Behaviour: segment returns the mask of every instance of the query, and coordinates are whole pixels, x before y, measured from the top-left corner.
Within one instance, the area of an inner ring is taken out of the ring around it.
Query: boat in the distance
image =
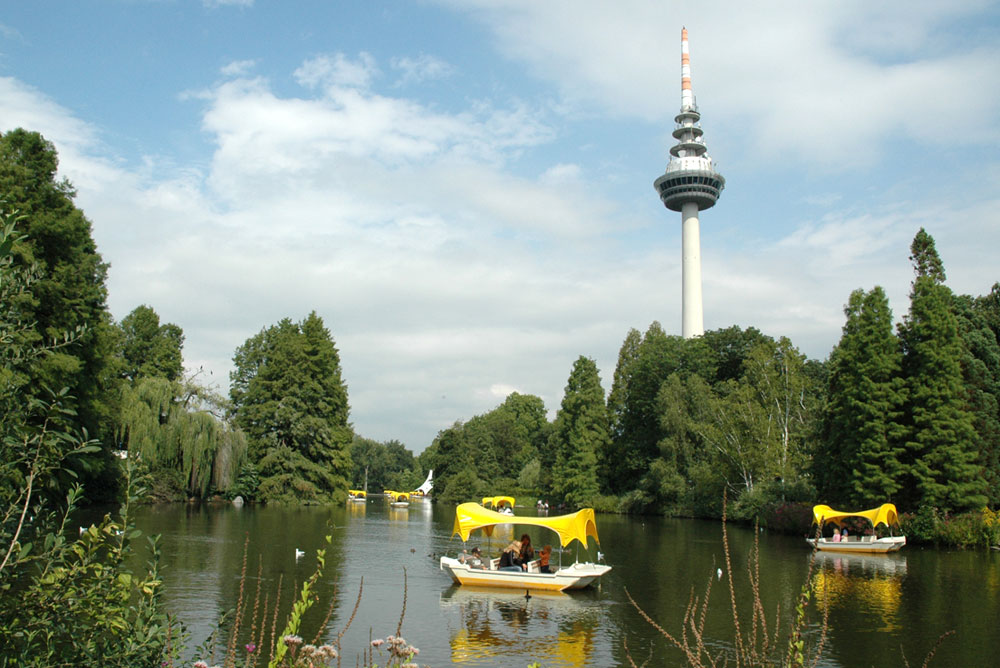
[[[820,526],[820,532],[826,524],[833,524],[837,530],[832,537],[807,538],[808,543],[820,551],[846,553],[870,553],[881,554],[898,551],[906,544],[905,536],[892,536],[892,528],[899,528],[898,512],[894,504],[886,503],[875,509],[849,512],[835,510],[826,505],[817,505],[813,507],[814,523]],[[870,523],[872,533],[868,535],[853,535],[841,536],[839,531],[846,519],[855,517],[865,519]],[[876,530],[884,525],[889,535],[880,537],[875,535]]]
[[[367,500],[367,493],[362,490],[348,490],[349,494],[348,498],[348,502],[361,503],[365,503]]]
[[[514,515],[513,508],[515,504],[515,498],[511,496],[496,495],[491,497],[484,497],[481,502],[483,508],[491,508],[497,512],[507,515]]]
[[[530,562],[527,571],[498,571],[499,558],[483,558],[484,568],[474,568],[460,559],[444,556],[440,560],[440,569],[447,572],[454,582],[463,585],[529,590],[561,591],[585,588],[611,570],[611,565],[589,562],[576,562],[567,566],[562,566],[550,573],[541,573],[538,560]],[[493,511],[475,503],[463,503],[456,508],[456,515],[452,533],[466,542],[473,531],[480,529],[490,536],[496,526],[509,523],[542,527],[557,533],[561,547],[565,547],[574,541],[578,541],[587,549],[589,536],[599,545],[594,512],[590,507],[571,514],[551,517],[510,516]]]
[[[410,497],[409,493],[389,490],[385,490],[384,493],[390,500],[390,506],[396,508],[408,508],[410,504],[409,501]]]

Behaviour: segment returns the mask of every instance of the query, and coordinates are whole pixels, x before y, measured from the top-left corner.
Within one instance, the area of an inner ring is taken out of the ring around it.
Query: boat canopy
[[[561,546],[565,547],[574,540],[579,540],[586,548],[588,536],[592,536],[599,543],[594,510],[590,508],[584,509],[572,514],[550,517],[510,516],[493,511],[473,502],[468,502],[457,506],[453,531],[453,535],[458,534],[463,542],[467,541],[471,532],[481,528],[490,537],[496,524],[515,524],[541,526],[549,529],[559,534]]]
[[[409,493],[392,491],[385,492],[390,495],[393,500],[399,502],[405,501],[409,501],[410,496]]]
[[[358,498],[366,498],[366,492],[362,490],[349,490],[349,495]]]
[[[899,525],[898,511],[893,503],[886,503],[875,509],[853,512],[837,511],[826,505],[817,505],[813,507],[814,517],[814,523],[821,524],[828,522],[840,526],[845,518],[852,517],[862,517],[868,519],[874,528],[883,523],[888,527]]]
[[[506,503],[512,510],[515,503],[515,498],[510,496],[498,496],[484,497],[481,502],[484,507],[490,505],[495,509],[499,508]]]

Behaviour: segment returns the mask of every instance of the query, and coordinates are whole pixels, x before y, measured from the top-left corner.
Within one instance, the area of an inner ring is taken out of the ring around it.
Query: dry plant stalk
[[[362,576],[359,586],[358,596],[351,614],[346,624],[338,634],[334,643],[334,647],[338,650],[337,664],[339,668],[341,664],[342,651],[341,640],[344,635],[352,624],[359,608],[362,597],[364,577]],[[371,646],[369,642],[369,647]],[[331,609],[332,612],[332,604]],[[371,628],[370,633],[371,636]]]
[[[404,583],[404,591],[402,609],[400,619],[397,628],[396,635],[397,637],[401,635],[401,630],[403,622],[405,616],[407,599],[407,574],[406,569],[407,568],[403,567]]]
[[[756,525],[753,547],[747,561],[746,571],[752,595],[750,624],[746,630],[742,625],[737,601],[727,529],[726,498],[724,494],[722,522],[723,549],[734,632],[733,648],[729,656],[723,649],[714,656],[707,646],[704,630],[713,581],[710,575],[703,598],[699,599],[692,589],[682,622],[680,640],[672,635],[652,619],[638,604],[626,589],[626,597],[643,618],[685,656],[686,664],[692,668],[712,668],[732,662],[737,668],[773,666],[783,659],[777,655],[780,645],[780,605],[776,607],[773,625],[768,622],[761,598],[759,529]],[[811,661],[806,662],[802,635],[806,624],[805,611],[810,595],[815,556],[814,550],[799,600],[798,614],[795,618],[787,642],[788,653],[784,658],[788,665],[815,668],[822,654],[828,629],[829,605],[824,604],[819,640],[811,652]],[[626,644],[625,652],[630,665],[636,666]]]
[[[235,650],[240,627],[240,623],[244,613],[244,599],[246,576],[247,557],[249,541],[249,534],[247,533],[245,537],[244,549],[242,561],[239,592],[235,615],[234,623],[230,638],[224,663],[225,668],[235,668],[236,658],[236,654]]]

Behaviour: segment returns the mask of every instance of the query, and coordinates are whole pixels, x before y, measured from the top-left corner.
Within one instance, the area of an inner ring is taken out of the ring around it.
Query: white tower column
[[[672,134],[678,143],[669,150],[671,156],[664,174],[654,181],[654,187],[666,208],[681,213],[682,225],[682,334],[685,339],[704,335],[700,246],[699,211],[713,207],[725,186],[725,180],[708,154],[700,122],[701,115],[698,110],[691,82],[690,60],[687,31],[683,28],[681,36],[681,111],[675,118],[676,125]]]
[[[684,202],[682,209],[682,337],[688,338],[704,335],[702,295],[702,283],[700,249],[699,210],[697,202]]]

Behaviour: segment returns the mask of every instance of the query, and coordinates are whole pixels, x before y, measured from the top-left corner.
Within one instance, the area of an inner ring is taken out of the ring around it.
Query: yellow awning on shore
[[[817,505],[813,507],[814,517],[814,523],[821,524],[829,522],[838,526],[842,525],[843,520],[849,517],[862,517],[868,519],[874,528],[883,523],[888,527],[899,525],[898,511],[893,503],[886,503],[877,508],[869,510],[849,512],[835,510],[826,505]]]
[[[536,517],[507,515],[487,509],[476,503],[470,502],[459,505],[456,509],[456,515],[452,535],[458,534],[463,542],[467,541],[472,531],[482,528],[488,536],[492,535],[494,526],[498,524],[514,524],[540,526],[556,532],[559,536],[561,546],[565,547],[574,540],[579,540],[586,548],[588,536],[592,536],[599,545],[594,510],[590,508],[584,509],[572,514],[552,517]]]

